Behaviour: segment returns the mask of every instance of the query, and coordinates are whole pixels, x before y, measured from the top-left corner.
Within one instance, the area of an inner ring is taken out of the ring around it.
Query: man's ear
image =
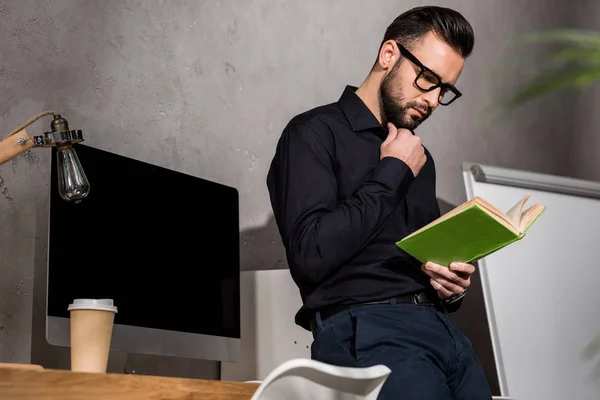
[[[396,42],[392,40],[388,40],[382,44],[379,52],[378,63],[381,69],[388,71],[391,70],[399,58],[399,50]]]

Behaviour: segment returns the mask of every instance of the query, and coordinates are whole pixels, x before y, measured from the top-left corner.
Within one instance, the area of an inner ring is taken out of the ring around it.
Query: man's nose
[[[439,99],[441,91],[441,88],[437,88],[429,92],[424,93],[423,98],[428,104],[432,112],[439,104]]]

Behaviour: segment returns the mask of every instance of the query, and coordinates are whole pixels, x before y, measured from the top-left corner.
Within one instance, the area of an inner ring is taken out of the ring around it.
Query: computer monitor
[[[76,298],[110,298],[118,306],[110,349],[124,352],[234,362],[240,354],[240,303],[239,200],[238,192],[235,188],[81,144],[75,147],[91,187],[88,197],[78,204],[66,202],[60,198],[57,188],[56,151],[52,152],[46,315],[46,339],[49,344],[69,347],[70,331],[68,305]]]

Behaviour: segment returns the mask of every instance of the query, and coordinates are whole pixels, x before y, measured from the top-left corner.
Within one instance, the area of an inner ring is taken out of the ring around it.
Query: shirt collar
[[[362,100],[355,92],[358,88],[347,85],[338,102],[342,110],[354,131],[361,131],[377,129],[383,129],[381,125],[375,116]]]

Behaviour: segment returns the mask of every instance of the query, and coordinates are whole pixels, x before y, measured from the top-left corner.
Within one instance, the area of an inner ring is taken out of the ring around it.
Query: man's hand
[[[398,158],[408,165],[412,171],[414,176],[416,177],[425,163],[427,158],[424,151],[420,137],[413,135],[408,129],[397,129],[392,123],[388,123],[388,135],[386,139],[380,146],[380,157],[381,159],[387,156]]]
[[[463,263],[453,263],[448,267],[429,262],[421,266],[421,269],[431,278],[430,282],[437,292],[441,299],[447,299],[454,295],[462,294],[470,285],[470,279],[475,270],[474,265]]]

